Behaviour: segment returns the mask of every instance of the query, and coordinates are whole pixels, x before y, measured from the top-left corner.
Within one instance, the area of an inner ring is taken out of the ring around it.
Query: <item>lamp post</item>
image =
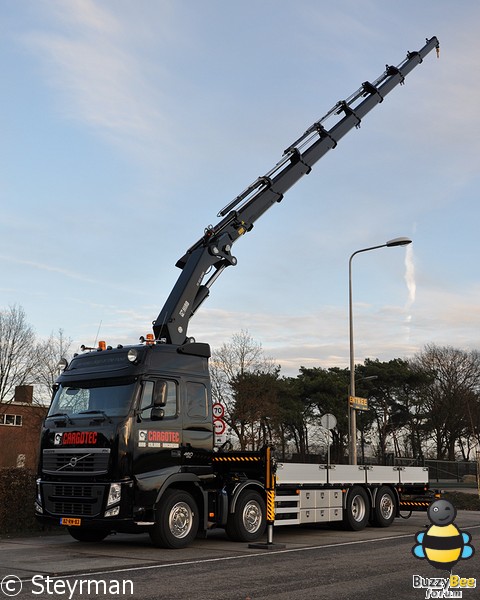
[[[351,255],[349,261],[349,335],[350,357],[350,395],[355,396],[355,370],[354,347],[353,324],[352,280],[352,260],[357,254],[386,247],[405,246],[413,242],[409,238],[403,237],[390,240],[383,244],[358,250]],[[350,396],[348,400],[349,430],[349,462],[352,466],[357,464],[356,431],[356,409],[350,406]]]

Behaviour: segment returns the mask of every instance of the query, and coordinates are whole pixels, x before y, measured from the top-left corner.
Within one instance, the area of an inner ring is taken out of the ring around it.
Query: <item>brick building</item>
[[[16,386],[13,402],[0,403],[0,468],[11,467],[23,467],[33,470],[37,468],[38,453],[41,425],[48,409],[46,407],[33,404],[33,386]]]

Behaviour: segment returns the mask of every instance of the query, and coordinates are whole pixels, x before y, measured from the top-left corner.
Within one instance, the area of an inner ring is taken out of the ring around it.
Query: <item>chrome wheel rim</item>
[[[252,500],[248,502],[245,506],[243,510],[243,521],[244,527],[247,532],[251,534],[257,532],[261,526],[262,522],[262,511],[260,506],[258,502]]]
[[[193,523],[194,514],[190,506],[185,502],[179,502],[172,507],[169,518],[169,527],[172,534],[175,538],[180,539],[185,538],[191,530]]]
[[[380,499],[379,504],[379,508],[381,516],[386,520],[388,520],[392,517],[394,510],[394,503],[390,495],[391,494],[384,494]]]

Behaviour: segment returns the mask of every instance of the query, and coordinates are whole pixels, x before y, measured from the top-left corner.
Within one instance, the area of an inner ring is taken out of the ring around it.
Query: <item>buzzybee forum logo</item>
[[[476,578],[461,577],[452,574],[453,567],[461,560],[471,558],[476,551],[471,543],[472,538],[469,533],[461,531],[454,523],[457,513],[456,509],[449,500],[441,499],[432,503],[428,508],[427,515],[431,523],[426,532],[418,532],[415,537],[416,543],[412,548],[412,555],[418,559],[427,560],[434,568],[449,572],[449,578],[435,578],[413,575],[413,587],[426,589],[426,598],[434,598],[462,597],[462,590],[476,588]]]
[[[431,524],[426,532],[420,532],[416,534],[417,545],[412,548],[412,553],[416,558],[425,559],[433,566],[438,569],[451,571],[452,567],[460,560],[471,558],[474,553],[474,548],[471,544],[471,534],[460,531],[453,523],[457,515],[457,511],[451,502],[443,498],[432,503],[428,509],[427,514]]]

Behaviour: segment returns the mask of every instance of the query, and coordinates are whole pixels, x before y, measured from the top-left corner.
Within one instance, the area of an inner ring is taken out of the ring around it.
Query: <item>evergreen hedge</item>
[[[23,468],[12,467],[0,469],[0,534],[15,534],[41,530],[34,517],[35,485],[36,474],[33,471]]]

